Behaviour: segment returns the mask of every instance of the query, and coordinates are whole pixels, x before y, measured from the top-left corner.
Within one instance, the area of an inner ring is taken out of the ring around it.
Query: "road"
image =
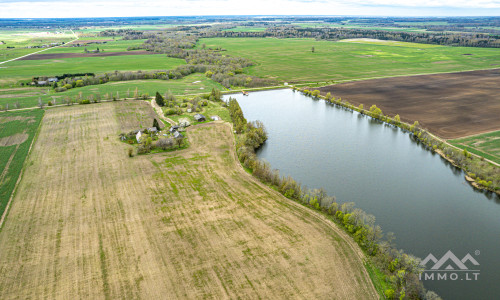
[[[51,49],[63,46],[63,45],[60,45],[48,48],[47,48],[22,56],[12,59],[6,61],[0,62],[0,64],[3,64],[17,60],[31,55],[40,53]],[[64,45],[72,43],[73,42],[79,39],[79,38],[70,28],[70,30],[75,37],[75,39],[70,41],[65,44]]]

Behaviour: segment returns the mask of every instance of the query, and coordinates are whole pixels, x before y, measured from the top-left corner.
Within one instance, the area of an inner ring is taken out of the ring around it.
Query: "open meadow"
[[[0,219],[3,214],[19,177],[33,140],[39,127],[40,122],[42,119],[44,112],[43,110],[29,110],[31,111],[8,112],[0,113],[0,205]]]
[[[39,48],[26,48],[29,47],[34,47],[46,45],[50,45],[52,43],[57,43],[68,42],[76,38],[71,31],[58,31],[50,30],[52,31],[38,30],[0,29],[0,62],[1,62],[15,58],[31,53],[42,50]]]
[[[55,92],[52,88],[48,87],[12,88],[0,89],[0,106],[5,108],[8,103],[10,109],[14,108],[15,104],[19,104],[20,108],[33,107],[37,106],[40,98],[45,105],[50,101],[54,104],[61,104],[68,98],[74,100],[75,97],[81,93],[81,98],[86,99],[90,97],[96,98],[99,94],[103,100],[116,96],[119,98],[132,98],[136,89],[139,95],[146,94],[154,96],[156,92],[160,92],[163,96],[167,90],[176,95],[208,93],[214,88],[224,90],[225,88],[218,83],[208,78],[202,74],[195,73],[179,79],[173,80],[138,80],[115,82],[109,82],[105,84],[97,85],[92,85],[68,90],[64,92]]]
[[[403,77],[389,78],[350,82],[318,88],[324,96],[328,91],[335,97],[348,101],[356,106],[363,103],[365,110],[374,104],[381,109],[384,114],[392,116],[399,114],[402,120],[412,123],[417,120],[422,126],[440,137],[448,139],[458,138],[500,129],[500,120],[499,116],[500,108],[500,69],[491,70]]]
[[[481,134],[448,141],[452,144],[460,148],[465,149],[470,152],[477,154],[495,162],[500,164],[500,131],[495,131],[489,133]]]
[[[66,45],[62,47],[54,48],[43,52],[47,54],[64,53],[83,53],[86,47],[87,51],[97,50],[98,47],[100,51],[108,52],[120,52],[127,51],[128,47],[136,47],[142,45],[145,40],[141,39],[135,40],[123,40],[118,38],[114,39],[111,37],[81,37],[80,39],[70,44]],[[79,44],[82,46],[77,47],[75,46]]]
[[[4,64],[0,70],[0,84],[8,82],[16,82],[20,80],[29,80],[33,77],[44,76],[53,76],[71,73],[99,73],[112,72],[116,70],[121,71],[144,70],[142,71],[155,70],[166,70],[175,68],[177,66],[185,64],[184,60],[175,58],[171,58],[164,55],[132,55],[128,56],[113,56],[91,57],[81,57],[37,60],[17,60]]]
[[[500,57],[497,49],[488,48],[452,47],[400,42],[396,44],[389,42],[385,43],[381,42],[357,41],[346,42],[318,41],[310,39],[242,38],[212,38],[200,40],[199,45],[204,44],[208,47],[220,47],[227,50],[227,55],[241,56],[252,60],[256,65],[247,69],[248,74],[263,77],[271,77],[291,83],[300,83],[333,81],[337,82],[381,77],[448,72],[495,68],[500,66]]]
[[[117,102],[48,109],[6,222],[0,233],[0,298],[87,298],[91,299],[142,298],[150,299],[167,298],[236,298],[373,299],[377,296],[363,265],[363,254],[351,238],[322,216],[289,200],[262,184],[242,169],[236,158],[231,126],[227,123],[211,123],[189,127],[190,148],[181,151],[128,158],[126,152],[128,146],[118,140],[118,133],[152,125],[151,108],[148,103],[139,101]]]

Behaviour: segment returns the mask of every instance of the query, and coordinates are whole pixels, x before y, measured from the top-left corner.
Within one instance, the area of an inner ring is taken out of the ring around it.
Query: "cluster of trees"
[[[165,92],[164,97],[157,91],[155,98],[156,103],[162,108],[165,115],[181,115],[185,112],[202,112],[203,108],[209,105],[209,101],[221,101],[222,97],[221,92],[217,89],[213,88],[209,94],[205,94],[200,96],[196,96],[191,98],[186,98],[178,99],[169,91]]]
[[[146,33],[148,38],[141,47],[134,47],[134,49],[138,48],[165,54],[170,57],[181,58],[186,60],[187,64],[179,66],[171,70],[145,71],[117,71],[96,75],[91,73],[87,74],[66,74],[60,77],[60,81],[52,86],[58,92],[62,92],[73,88],[91,85],[103,84],[112,81],[122,81],[152,79],[168,80],[179,79],[194,73],[202,73],[213,80],[228,88],[232,86],[241,87],[255,87],[268,86],[277,84],[276,80],[272,79],[265,79],[243,74],[243,68],[253,65],[251,61],[245,58],[223,55],[219,49],[196,49],[195,46],[198,38],[191,33],[177,32]],[[116,31],[105,31],[101,33],[106,36],[121,33],[132,34],[134,37],[139,36],[136,30],[118,30]]]
[[[359,245],[372,259],[376,266],[385,273],[387,283],[392,287],[384,291],[387,299],[435,299],[435,293],[426,291],[418,277],[423,270],[420,266],[420,259],[395,248],[393,234],[387,234],[384,240],[381,227],[375,224],[375,217],[354,206],[352,202],[339,204],[334,197],[328,195],[324,189],[308,189],[292,178],[281,176],[278,170],[272,170],[267,162],[260,161],[255,155],[255,151],[265,140],[265,130],[260,122],[247,122],[238,103],[235,99],[230,98],[228,105],[230,113],[237,136],[236,150],[240,162],[247,168],[251,169],[253,175],[263,182],[273,186],[286,197],[301,203],[330,216],[333,220],[347,231]],[[250,133],[255,130],[255,134]]]
[[[229,98],[228,103],[228,108],[233,124],[233,130],[237,133],[236,144],[236,151],[241,162],[247,167],[252,168],[253,162],[257,161],[255,150],[261,146],[267,139],[267,133],[262,122],[258,121],[252,122],[248,122],[244,116],[242,111],[236,99],[232,98]]]
[[[450,32],[416,32],[394,31],[388,31],[357,28],[330,28],[326,27],[318,28],[302,28],[291,26],[269,27],[264,31],[260,32],[243,32],[221,31],[210,31],[204,32],[202,37],[265,37],[288,38],[314,38],[320,40],[336,40],[358,38],[370,38],[384,40],[390,40],[419,43],[456,46],[479,47],[487,47],[496,48],[500,47],[500,35],[495,35],[472,32],[469,33],[465,32],[456,33]]]
[[[234,57],[222,54],[223,49],[207,49],[204,45],[199,49],[195,47],[198,40],[198,35],[193,33],[180,32],[168,32],[158,33],[153,37],[148,39],[141,47],[146,50],[165,54],[170,57],[181,58],[185,60],[188,65],[202,71],[206,76],[228,88],[232,86],[258,87],[276,84],[276,81],[271,79],[264,79],[243,74],[243,69],[252,65],[251,61],[245,58],[239,57]],[[207,30],[199,34],[210,32],[213,30]]]
[[[403,126],[412,133],[413,138],[427,148],[427,149],[435,151],[449,159],[455,166],[462,169],[467,172],[468,176],[475,180],[476,186],[487,190],[495,192],[500,190],[500,168],[485,161],[483,157],[480,158],[472,155],[466,150],[460,150],[449,146],[428,133],[419,126],[418,122],[415,122],[412,126]]]

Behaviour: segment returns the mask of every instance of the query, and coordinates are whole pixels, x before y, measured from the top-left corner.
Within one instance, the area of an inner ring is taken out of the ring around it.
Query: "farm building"
[[[141,131],[138,131],[136,135],[136,139],[139,144],[141,139],[142,134]]]
[[[176,125],[175,125],[170,128],[170,132],[173,133],[177,131],[178,131],[178,130],[180,127]]]
[[[185,137],[179,132],[177,131],[176,130],[173,134],[174,138],[178,139],[183,138]]]
[[[210,117],[213,121],[217,121],[220,120],[220,117],[218,116],[212,116]]]
[[[196,114],[195,116],[194,114],[194,118],[197,122],[201,122],[206,121],[206,120],[205,116],[204,116],[200,114]]]
[[[58,78],[54,77],[50,78],[49,77],[47,81],[50,83],[58,82],[59,81]]]
[[[150,127],[152,128],[148,128],[147,131],[150,133],[157,133],[158,131],[156,127]]]

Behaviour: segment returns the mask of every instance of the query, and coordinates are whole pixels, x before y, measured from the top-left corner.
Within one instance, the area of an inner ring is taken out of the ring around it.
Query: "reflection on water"
[[[477,257],[481,273],[477,281],[426,281],[425,286],[435,291],[446,299],[494,299],[500,292],[500,261],[497,254],[500,250],[500,199],[495,194],[476,191],[465,181],[463,172],[444,159],[428,150],[402,130],[360,114],[309,98],[291,90],[276,90],[252,93],[248,96],[233,95],[239,102],[247,120],[262,120],[270,137],[257,153],[260,158],[269,162],[273,168],[279,169],[282,175],[289,175],[311,188],[323,187],[340,202],[355,202],[358,207],[375,216],[385,232],[395,232],[397,247],[424,259],[430,252],[438,258],[451,249],[459,258],[480,249],[481,256]]]

